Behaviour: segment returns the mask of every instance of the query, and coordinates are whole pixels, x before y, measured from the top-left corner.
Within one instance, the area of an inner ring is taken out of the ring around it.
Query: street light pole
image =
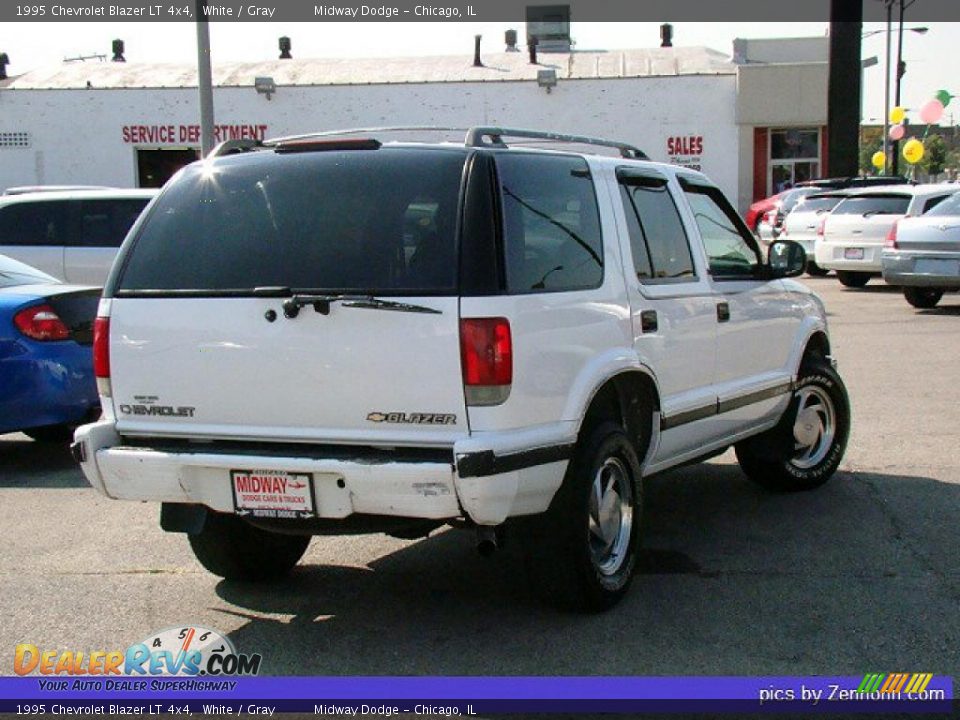
[[[899,107],[901,100],[901,80],[905,71],[904,63],[902,59],[903,39],[903,25],[905,6],[904,0],[899,0],[898,41],[894,105]],[[895,175],[899,174],[899,141],[894,140],[891,147],[892,155],[891,173]]]
[[[891,36],[892,14],[892,4],[894,0],[886,0],[886,47],[884,88],[885,86],[883,117],[883,141],[884,169],[883,174],[887,176],[890,165],[889,116],[891,106],[890,103],[890,80],[891,58]]]
[[[210,52],[209,25],[205,10],[208,0],[195,0],[198,65],[198,89],[200,112],[201,140],[201,156],[205,158],[213,147],[214,137],[214,117]]]

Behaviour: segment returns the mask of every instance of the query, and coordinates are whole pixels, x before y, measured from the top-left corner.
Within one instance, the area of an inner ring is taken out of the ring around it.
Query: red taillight
[[[460,320],[460,339],[463,382],[468,405],[495,405],[504,402],[508,398],[512,379],[512,340],[509,322],[505,317],[492,318],[466,318]]]
[[[109,324],[110,322],[108,317],[98,317],[95,319],[94,330],[93,355],[94,373],[97,378],[110,378],[109,338]]]
[[[70,334],[68,329],[50,305],[44,305],[34,306],[21,311],[14,316],[14,323],[22,334],[32,339],[40,341],[55,341],[69,339]]]
[[[816,233],[818,238],[823,238],[825,234],[825,226],[826,218],[822,218],[819,222]]]
[[[885,243],[885,247],[894,249],[898,249],[897,238],[898,224],[900,220],[895,220],[886,236]]]

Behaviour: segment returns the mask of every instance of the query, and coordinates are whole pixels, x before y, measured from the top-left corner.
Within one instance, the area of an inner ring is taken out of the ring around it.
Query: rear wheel
[[[818,277],[826,276],[829,272],[829,270],[821,267],[813,260],[808,260],[806,266],[806,273],[811,276]]]
[[[935,288],[915,287],[905,287],[903,290],[905,298],[909,304],[916,308],[927,309],[933,308],[938,304],[944,293],[942,289]]]
[[[597,427],[579,443],[560,489],[546,514],[521,519],[519,526],[531,578],[545,602],[570,610],[593,612],[609,609],[624,596],[634,575],[639,541],[639,529],[643,504],[640,465],[636,453],[627,436],[617,424],[606,422]]]
[[[289,535],[269,531],[253,526],[236,516],[222,513],[208,512],[202,532],[188,535],[191,547],[198,560],[211,573],[229,580],[242,580],[259,581],[275,579],[287,575],[305,553],[311,539],[310,535]]]
[[[823,360],[817,360],[802,368],[790,405],[776,428],[740,443],[736,447],[737,457],[742,469],[751,480],[766,488],[781,491],[809,490],[823,485],[836,471],[844,454],[850,427],[850,413],[849,400],[843,381],[830,364]]]
[[[867,285],[872,275],[867,272],[841,271],[838,270],[836,274],[841,284],[847,287],[861,288]]]

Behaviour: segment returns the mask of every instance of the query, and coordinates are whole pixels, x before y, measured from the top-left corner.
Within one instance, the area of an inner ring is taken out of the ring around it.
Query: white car
[[[830,272],[816,264],[815,257],[815,243],[817,239],[817,231],[823,218],[843,199],[849,195],[850,191],[840,189],[820,192],[803,197],[785,217],[779,238],[788,239],[801,245],[807,254],[807,273],[812,276],[823,276]]]
[[[882,272],[881,254],[886,237],[898,219],[921,215],[957,191],[956,187],[941,185],[887,186],[852,192],[850,196],[843,200],[821,221],[815,246],[815,261],[820,268],[836,271],[838,280],[847,287],[862,287]]]
[[[15,188],[0,196],[0,253],[30,265],[67,283],[100,286],[104,284],[117,252],[129,229],[145,207],[159,192],[155,189],[42,189],[37,188]]]
[[[776,490],[807,490],[825,483],[841,463],[851,420],[845,387],[831,360],[825,307],[809,289],[787,278],[803,273],[804,253],[796,243],[774,243],[765,262],[753,236],[720,191],[702,173],[640,159],[643,153],[622,143],[504,128],[473,128],[462,145],[385,143],[374,137],[343,139],[329,134],[228,145],[178,174],[132,230],[104,292],[95,326],[94,358],[104,417],[79,429],[72,449],[90,483],[109,498],[162,503],[161,527],[188,534],[193,551],[206,569],[225,578],[260,579],[284,575],[299,561],[312,535],[379,531],[413,539],[446,524],[475,530],[480,550],[492,550],[503,532],[518,534],[537,588],[553,603],[589,611],[609,607],[624,594],[636,568],[646,476],[735,448],[744,471],[757,483]],[[507,147],[511,137],[614,146],[623,157]]]

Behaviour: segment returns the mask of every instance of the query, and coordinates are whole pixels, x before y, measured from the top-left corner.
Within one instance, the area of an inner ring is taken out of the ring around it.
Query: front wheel
[[[790,405],[778,425],[770,431],[737,444],[736,449],[737,458],[745,474],[756,483],[771,490],[784,491],[809,490],[823,485],[836,471],[843,456],[849,435],[851,416],[848,395],[842,380],[834,368],[823,360],[802,368]]]
[[[640,464],[634,448],[621,428],[614,423],[603,423],[579,442],[561,487],[546,514],[521,519],[520,527],[528,570],[540,594],[547,603],[575,611],[594,612],[611,608],[626,593],[635,571],[639,541],[639,529],[643,504]]]
[[[905,298],[909,304],[916,308],[925,309],[930,309],[936,307],[944,293],[942,289],[919,287],[904,287],[903,291]]]
[[[857,288],[861,288],[867,285],[872,275],[867,272],[841,271],[838,270],[836,274],[840,283],[846,287]]]
[[[202,532],[188,535],[191,547],[199,562],[211,573],[229,580],[263,581],[280,578],[288,574],[304,554],[312,537],[308,535],[290,535],[269,531],[253,526],[235,515],[211,512],[207,515]]]

